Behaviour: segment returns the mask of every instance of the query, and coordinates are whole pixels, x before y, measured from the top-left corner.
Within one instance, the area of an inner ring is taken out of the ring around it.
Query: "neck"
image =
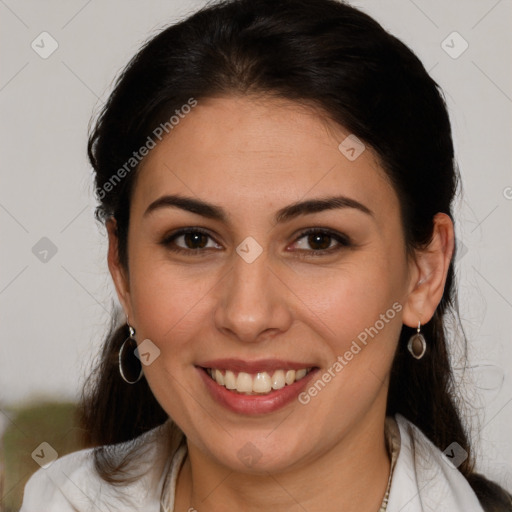
[[[261,475],[236,473],[208,458],[192,444],[188,443],[189,454],[180,472],[176,490],[175,512],[198,511],[207,510],[213,512],[241,509],[248,512],[262,511],[266,507],[274,512],[313,510],[355,512],[367,511],[374,512],[378,511],[386,491],[390,469],[390,462],[386,447],[384,432],[385,413],[376,415],[374,410],[370,415],[364,417],[338,443],[325,453],[319,455],[313,460],[291,471],[273,474],[269,473]]]

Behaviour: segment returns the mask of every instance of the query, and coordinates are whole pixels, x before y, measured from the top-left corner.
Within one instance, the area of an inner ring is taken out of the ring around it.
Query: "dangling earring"
[[[135,338],[135,330],[127,323],[129,330],[129,336],[120,347],[118,361],[120,375],[125,382],[129,384],[135,384],[142,378],[143,374],[142,365],[140,359],[135,356],[135,352],[137,345]]]
[[[422,323],[418,322],[417,333],[411,336],[408,343],[407,348],[413,357],[418,360],[422,358],[425,354],[427,348],[427,344],[424,336],[420,332],[421,324]]]

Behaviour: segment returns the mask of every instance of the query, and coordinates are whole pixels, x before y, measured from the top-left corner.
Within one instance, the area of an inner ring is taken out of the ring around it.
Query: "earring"
[[[422,358],[425,354],[427,348],[427,344],[424,336],[420,332],[421,324],[422,323],[418,322],[417,333],[411,336],[408,343],[407,348],[413,357],[418,360]]]
[[[129,330],[129,336],[120,347],[118,361],[120,375],[125,382],[129,384],[135,384],[142,378],[143,374],[142,364],[138,357],[135,356],[135,351],[137,348],[137,344],[135,338],[135,330],[127,323]]]

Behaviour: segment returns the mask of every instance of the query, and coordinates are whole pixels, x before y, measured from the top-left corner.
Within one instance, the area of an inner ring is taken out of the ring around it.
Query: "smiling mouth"
[[[302,379],[313,370],[313,367],[295,370],[293,369],[278,369],[271,372],[260,372],[253,374],[242,372],[235,372],[228,370],[213,368],[203,368],[210,378],[218,384],[235,393],[250,395],[265,395],[290,385]]]

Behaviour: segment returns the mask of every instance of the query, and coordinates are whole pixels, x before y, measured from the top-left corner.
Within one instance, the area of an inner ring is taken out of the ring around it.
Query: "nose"
[[[249,263],[234,253],[234,265],[221,286],[214,316],[216,327],[225,335],[245,343],[262,342],[288,330],[293,320],[290,305],[286,299],[291,295],[284,283],[278,278],[277,272],[270,267],[264,251],[255,261]]]

